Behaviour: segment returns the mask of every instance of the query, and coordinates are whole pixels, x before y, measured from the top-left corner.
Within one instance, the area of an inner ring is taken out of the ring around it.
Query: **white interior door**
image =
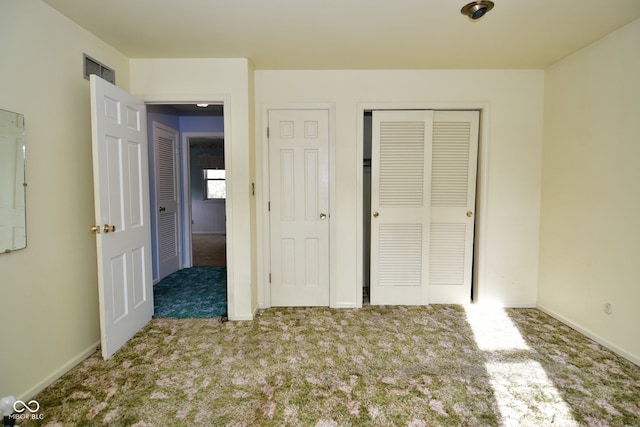
[[[329,110],[268,110],[269,139],[271,264],[271,306],[329,306],[329,170],[328,156],[329,138]]]
[[[423,305],[428,303],[428,278],[430,211],[431,146],[433,111],[374,111],[372,116],[371,231],[371,277],[370,298],[371,304]]]
[[[431,205],[430,272],[429,299],[431,303],[454,304],[470,303],[471,297],[475,206],[479,116],[479,111],[434,111]]]
[[[180,194],[178,179],[179,166],[178,161],[178,131],[153,121],[153,142],[155,147],[156,161],[156,172],[157,236],[158,248],[157,252],[159,273],[159,280],[180,269],[181,241],[179,198]]]
[[[144,103],[122,90],[92,74],[91,79],[91,100],[95,205],[97,254],[102,353],[105,359],[109,358],[152,318],[153,310],[149,192],[148,153],[146,129],[146,109]]]

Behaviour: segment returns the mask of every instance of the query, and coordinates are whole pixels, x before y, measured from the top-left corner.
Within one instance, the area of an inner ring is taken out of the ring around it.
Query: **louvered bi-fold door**
[[[371,304],[418,305],[428,304],[428,274],[430,223],[431,159],[432,111],[374,111],[372,117],[372,208],[371,231],[371,279],[370,298]]]
[[[432,147],[431,212],[429,278],[429,303],[462,304],[470,302],[471,295],[475,204],[479,111],[435,111],[434,115]]]
[[[177,147],[178,141],[178,131],[154,121],[153,126],[153,132],[156,160],[156,192],[157,216],[158,278],[160,280],[178,270],[180,266],[180,236],[179,196]]]

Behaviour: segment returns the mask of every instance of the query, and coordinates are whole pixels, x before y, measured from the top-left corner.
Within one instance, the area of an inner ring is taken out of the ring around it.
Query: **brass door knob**
[[[91,232],[95,234],[100,234],[100,232],[101,230],[99,225],[95,225],[91,227]]]
[[[116,226],[114,225],[108,226],[110,225],[105,224],[103,227],[103,229],[104,233],[115,232],[116,230]]]
[[[321,221],[322,220],[326,219],[327,215],[324,213],[320,213],[319,218],[320,216]]]
[[[467,211],[466,215],[468,216],[466,217],[471,217],[473,216],[473,212],[471,211]]]
[[[160,208],[159,206],[159,211],[162,212],[163,212],[167,209],[166,208],[161,206]]]

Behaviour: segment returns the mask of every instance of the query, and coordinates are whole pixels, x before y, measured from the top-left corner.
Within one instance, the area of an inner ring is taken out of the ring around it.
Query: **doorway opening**
[[[363,235],[363,287],[362,291],[363,299],[363,305],[369,305],[370,301],[370,276],[371,260],[370,256],[371,240],[371,171],[372,149],[372,111],[366,111],[364,112],[363,147],[363,226],[364,230]]]
[[[183,145],[188,153],[188,164],[190,181],[188,198],[191,211],[191,250],[193,266],[205,266],[226,267],[226,173],[224,161],[224,134],[220,132],[184,132],[183,137]]]
[[[181,103],[177,104],[147,104],[147,119],[149,126],[152,246],[153,250],[154,298],[156,303],[155,317],[187,318],[227,317],[226,210],[226,172],[224,150],[224,108],[222,103],[201,105]],[[162,141],[155,134],[159,126],[173,131],[177,134],[174,146],[169,149],[162,146]],[[177,213],[174,220],[166,220],[170,205],[164,202],[173,192],[177,201]],[[167,268],[166,263],[175,254],[179,261]]]

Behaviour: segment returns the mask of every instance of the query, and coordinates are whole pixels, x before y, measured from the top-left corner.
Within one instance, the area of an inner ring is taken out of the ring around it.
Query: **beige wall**
[[[640,226],[637,219],[640,211],[640,72],[640,19],[549,68],[545,74],[544,140],[539,283],[538,306],[640,364],[640,311],[637,305],[640,300]],[[612,304],[613,313],[609,316],[602,310],[605,303]]]
[[[483,105],[486,127],[482,132],[487,138],[483,141],[485,186],[483,190],[484,202],[479,215],[481,237],[479,298],[481,302],[513,306],[535,306],[537,289],[539,202],[542,136],[543,87],[543,70],[505,71],[259,71],[255,72],[256,96],[256,157],[257,177],[262,176],[264,133],[262,127],[264,107],[277,105],[308,103],[331,103],[335,105],[335,177],[336,183],[335,206],[330,210],[335,229],[335,286],[331,301],[334,306],[356,306],[360,305],[358,289],[361,285],[361,248],[356,230],[360,229],[362,220],[358,214],[358,200],[362,197],[358,169],[362,163],[358,149],[358,106],[364,103],[462,107]],[[258,245],[258,282],[264,293],[265,274],[263,246]],[[262,184],[259,188],[258,207],[267,190]],[[258,235],[262,236],[266,222],[258,219]]]
[[[13,394],[19,397],[29,397],[95,350],[100,338],[99,328],[95,239],[88,229],[94,220],[89,94],[89,82],[83,78],[82,57],[83,52],[115,69],[118,86],[129,89],[128,59],[38,0],[3,0],[0,20],[0,108],[25,114],[27,154],[27,235],[28,248],[9,254],[0,254],[0,304],[2,308],[2,328],[5,336],[0,365],[0,396]]]
[[[246,59],[132,59],[130,63],[131,75],[131,93],[146,101],[154,102],[221,101],[225,102],[225,161],[230,174],[228,179],[227,212],[228,312],[230,320],[250,320],[257,308],[255,294],[255,262],[253,257],[252,242],[254,230],[252,219],[255,207],[255,198],[251,195],[253,143],[253,107],[252,103],[253,65]]]

